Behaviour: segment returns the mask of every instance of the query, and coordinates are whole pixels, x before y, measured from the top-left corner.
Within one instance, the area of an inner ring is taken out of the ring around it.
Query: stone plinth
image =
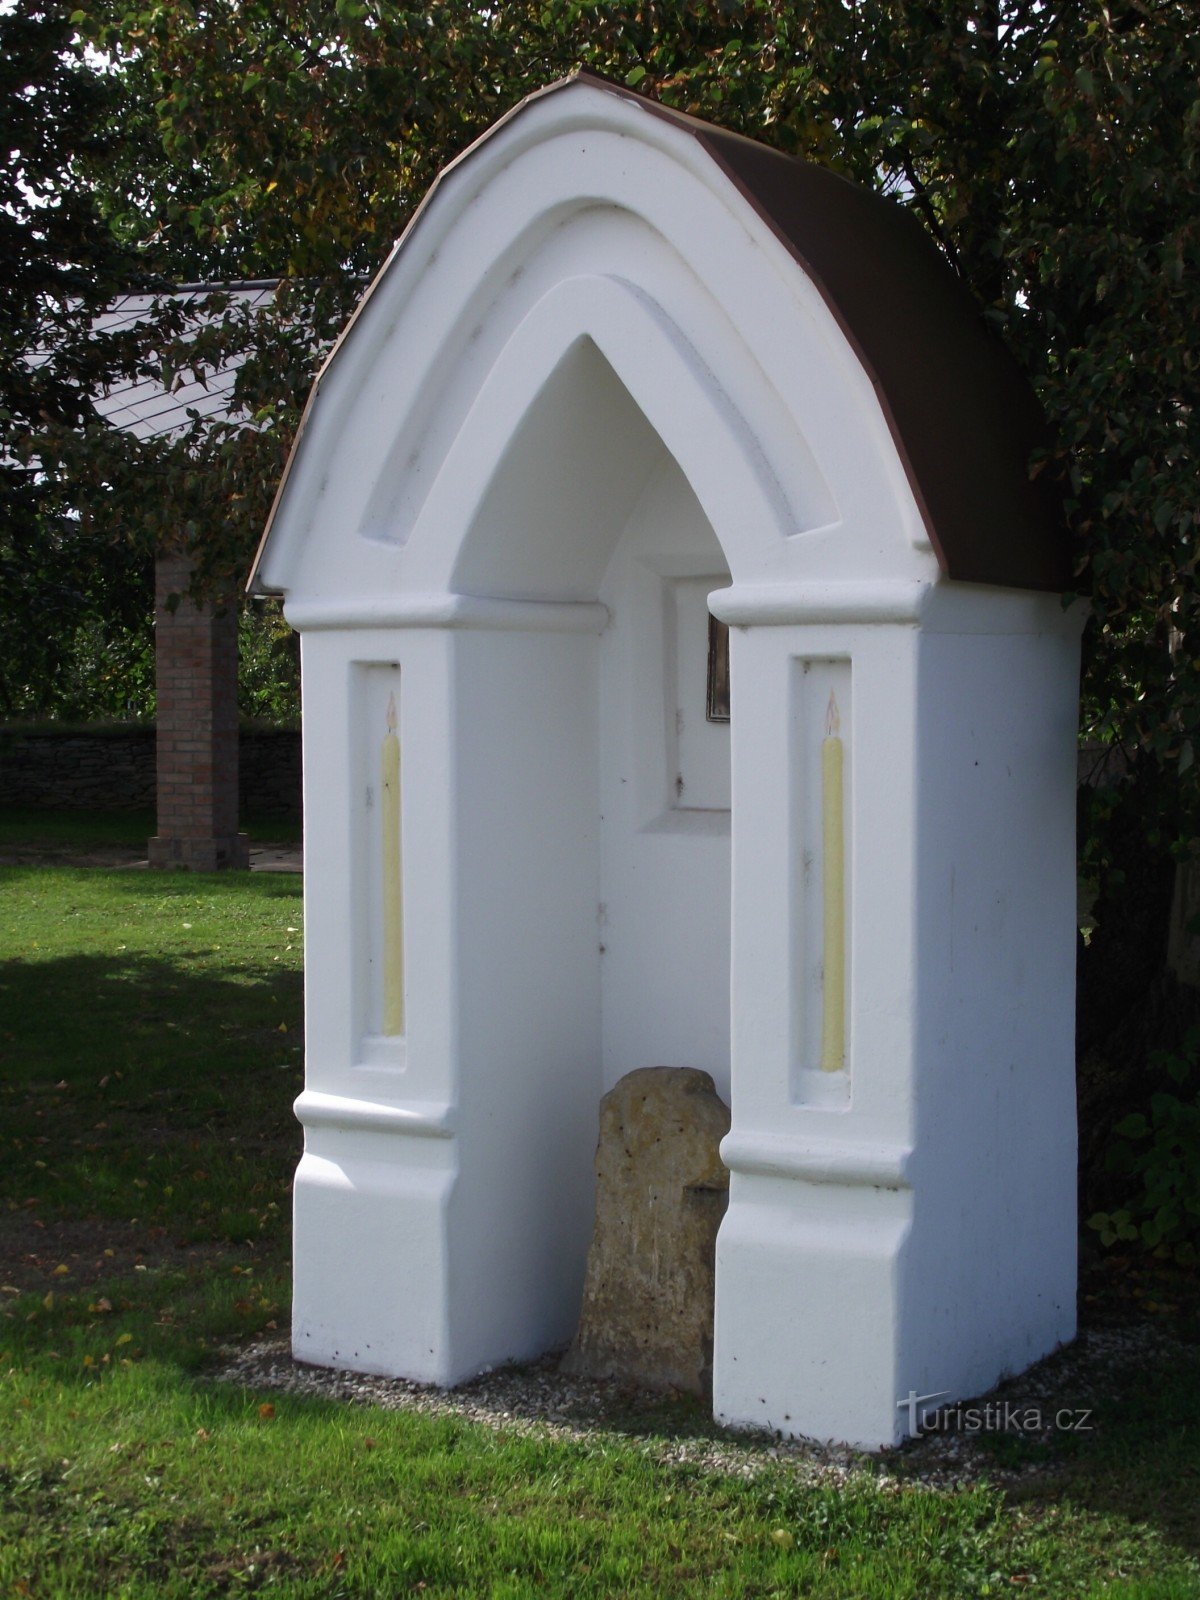
[[[580,1327],[564,1363],[565,1371],[711,1395],[716,1234],[728,1200],[728,1174],[719,1157],[719,1142],[729,1130],[730,1114],[708,1073],[692,1069],[659,1067],[627,1074],[602,1100],[596,1164],[596,1223],[588,1260]]]

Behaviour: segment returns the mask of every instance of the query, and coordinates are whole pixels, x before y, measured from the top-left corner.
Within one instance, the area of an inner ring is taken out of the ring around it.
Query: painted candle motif
[[[844,748],[840,733],[840,717],[835,696],[831,690],[826,717],[825,735],[821,749],[822,792],[823,992],[821,1067],[826,1072],[841,1071],[845,1064],[845,865],[844,842]]]
[[[402,898],[400,785],[400,749],[396,732],[397,720],[395,693],[389,696],[387,711],[387,731],[381,747],[381,846],[383,929],[382,957],[383,969],[383,1035],[399,1036],[404,1030],[404,964]]]

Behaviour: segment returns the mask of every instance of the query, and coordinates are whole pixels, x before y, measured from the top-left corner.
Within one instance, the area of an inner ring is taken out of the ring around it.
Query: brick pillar
[[[148,841],[150,867],[202,870],[249,867],[248,840],[238,829],[237,607],[232,604],[220,614],[185,597],[192,569],[186,556],[165,553],[156,560],[157,810],[157,835]],[[174,612],[166,604],[172,594],[183,596]]]

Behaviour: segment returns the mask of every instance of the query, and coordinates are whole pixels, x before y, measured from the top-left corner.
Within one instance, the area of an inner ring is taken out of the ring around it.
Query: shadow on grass
[[[10,847],[46,844],[84,848],[105,845],[142,845],[155,829],[155,817],[152,809],[96,812],[54,808],[0,805],[0,846]]]
[[[203,898],[218,900],[244,895],[248,884],[253,884],[255,895],[267,899],[301,902],[303,897],[302,876],[297,873],[266,873],[235,871],[200,873],[179,870],[163,871],[113,869],[109,867],[77,867],[68,869],[83,880],[102,880],[110,893],[134,899],[175,898],[194,901]],[[44,883],[45,867],[34,863],[0,867],[0,885],[13,888]]]
[[[233,1246],[209,1242],[161,1258],[149,1244],[144,1265],[77,1288],[32,1289],[18,1298],[6,1298],[0,1311],[0,1336],[10,1361],[27,1373],[40,1373],[58,1383],[82,1388],[149,1358],[187,1380],[205,1373],[221,1346],[276,1327],[279,1319],[286,1319],[290,1284],[286,1261],[276,1252],[245,1243]]]
[[[1200,1345],[1182,1346],[1114,1374],[1110,1389],[1097,1400],[1093,1434],[1067,1434],[1058,1453],[1059,1481],[1064,1497],[1082,1508],[1155,1527],[1176,1544],[1200,1555]]]
[[[0,848],[33,848],[41,845],[79,850],[118,845],[144,849],[148,839],[157,832],[156,818],[152,809],[98,812],[90,810],[0,805]],[[252,841],[295,842],[301,838],[302,821],[294,811],[251,815],[240,820],[240,828]]]
[[[7,1085],[41,1079],[78,1084],[90,1094],[106,1074],[121,1073],[126,1100],[148,1087],[168,1092],[181,1108],[200,1099],[205,1117],[219,1102],[208,1092],[236,1065],[241,1072],[260,1068],[266,1058],[278,1059],[282,1032],[294,1032],[297,1045],[303,992],[301,972],[258,964],[194,965],[210,955],[203,947],[154,958],[136,950],[112,955],[80,954],[34,961],[10,960],[0,967],[0,1035]],[[245,1081],[239,1078],[233,1111],[245,1115]]]
[[[9,961],[0,971],[0,1202],[41,1219],[49,1250],[56,1219],[101,1218],[166,1230],[173,1241],[242,1240],[283,1233],[289,1183],[301,1142],[291,1108],[302,1081],[302,975],[294,970],[259,965],[189,966],[187,952],[161,958],[130,954],[74,955],[40,961]]]

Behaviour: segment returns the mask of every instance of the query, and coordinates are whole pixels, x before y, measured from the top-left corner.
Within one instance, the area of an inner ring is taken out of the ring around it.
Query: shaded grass
[[[250,1392],[205,1381],[215,1344],[284,1322],[287,1290],[287,1192],[299,1142],[289,1105],[299,1085],[300,903],[297,879],[15,869],[0,872],[0,1046],[0,1221],[44,1239],[42,1277],[0,1297],[0,1596],[200,1597],[272,1590],[292,1596],[818,1596],[893,1600],[1031,1593],[1068,1599],[1190,1600],[1200,1592],[1195,1515],[1200,1358],[1134,1375],[1101,1408],[1099,1433],[1055,1442],[1048,1472],[1013,1497],[984,1486],[947,1493],[861,1471],[845,1486],[806,1486],[782,1467],[750,1480],[661,1463],[660,1450],[671,1437],[714,1431],[691,1407],[664,1404],[573,1442],[414,1414]],[[74,1260],[49,1265],[70,1227],[92,1228],[102,1263],[105,1239],[138,1241],[140,1259],[126,1270],[81,1281]]]
[[[1200,1554],[1200,1347],[1189,1345],[1153,1360],[1115,1368],[1101,1397],[1091,1396],[1091,1427],[1088,1432],[1055,1432],[1046,1444],[1035,1444],[1013,1434],[984,1435],[983,1440],[999,1464],[1009,1468],[1032,1465],[1052,1470],[1054,1494],[1091,1511],[1147,1525],[1194,1555]],[[1027,1493],[1036,1499],[1044,1487],[1036,1478]],[[1200,1568],[1194,1592],[1200,1596]]]
[[[0,847],[69,846],[85,849],[106,845],[140,845],[155,831],[155,816],[152,809],[129,811],[99,811],[11,806],[0,806]]]
[[[126,811],[99,811],[34,807],[0,806],[0,849],[33,848],[86,851],[109,846],[144,847],[148,838],[156,832],[156,819],[153,809]],[[298,842],[301,836],[301,821],[293,814],[243,817],[239,825],[253,842]]]
[[[0,1159],[5,1203],[169,1228],[180,1240],[240,1240],[259,1236],[284,1205],[299,1141],[288,1111],[302,1080],[300,1033],[302,990],[301,884],[294,876],[143,874],[0,868],[0,1073]],[[270,1235],[282,1246],[282,1228]]]

